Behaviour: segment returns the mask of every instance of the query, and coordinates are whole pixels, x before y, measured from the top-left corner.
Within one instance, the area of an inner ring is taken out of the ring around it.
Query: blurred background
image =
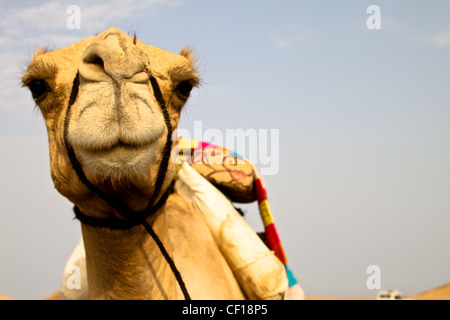
[[[257,144],[267,147],[266,158],[258,156],[255,162],[261,172],[271,166],[276,169],[265,171],[268,197],[290,266],[307,295],[345,297],[376,296],[378,289],[397,289],[409,296],[450,282],[450,3],[446,1],[282,1],[266,0],[230,1],[174,0],[120,1],[0,1],[0,187],[0,294],[22,299],[40,299],[59,289],[64,264],[81,236],[79,221],[73,220],[72,205],[54,190],[50,176],[47,137],[44,122],[28,91],[20,86],[20,78],[37,47],[46,47],[51,50],[66,46],[116,25],[146,43],[175,53],[185,46],[194,48],[203,85],[195,91],[184,110],[180,127],[194,136],[194,123],[201,123],[202,131],[215,130],[224,134],[228,130],[267,133],[267,142],[257,135]],[[247,221],[258,231],[263,229],[255,203],[243,206]],[[380,288],[367,287],[371,266],[379,266]],[[249,143],[224,143],[245,156],[251,147]],[[376,4],[377,10],[366,10]],[[276,131],[280,137],[271,139]]]

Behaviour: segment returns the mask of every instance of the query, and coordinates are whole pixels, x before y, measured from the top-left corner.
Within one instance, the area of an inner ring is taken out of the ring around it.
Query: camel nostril
[[[107,81],[110,79],[105,69],[105,62],[95,49],[88,51],[82,59],[79,68],[80,76],[86,80],[93,81]]]
[[[93,55],[91,56],[85,57],[84,62],[91,64],[98,65],[99,67],[104,68],[104,62],[102,58],[97,55]]]
[[[104,73],[104,68],[105,68],[104,64],[104,60],[96,53],[92,52],[91,54],[86,55],[83,59],[83,63],[87,64],[93,67],[99,67]]]

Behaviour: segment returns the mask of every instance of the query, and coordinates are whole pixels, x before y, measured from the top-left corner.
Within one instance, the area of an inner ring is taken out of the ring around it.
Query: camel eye
[[[31,92],[34,100],[38,100],[43,98],[45,94],[49,91],[49,87],[46,81],[41,79],[37,79],[30,81],[27,85]]]
[[[176,88],[175,90],[179,98],[183,100],[187,100],[193,87],[193,85],[188,81],[182,81]]]

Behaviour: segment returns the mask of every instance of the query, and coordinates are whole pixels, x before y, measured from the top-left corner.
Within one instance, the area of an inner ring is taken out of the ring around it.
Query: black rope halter
[[[152,74],[148,71],[151,85],[156,99],[163,114],[165,123],[168,130],[162,158],[160,163],[154,191],[145,209],[141,211],[134,211],[116,198],[111,196],[90,182],[83,171],[81,163],[77,158],[74,150],[68,140],[68,129],[71,113],[71,108],[77,98],[79,83],[79,72],[75,77],[66,114],[64,128],[64,141],[71,164],[81,182],[90,190],[108,203],[119,212],[122,218],[111,217],[107,218],[97,218],[91,217],[85,214],[75,205],[74,208],[75,218],[84,224],[94,227],[99,227],[108,228],[112,230],[125,230],[140,225],[142,225],[155,242],[169,265],[187,301],[191,299],[180,273],[176,267],[174,262],[168,253],[163,244],[152,228],[147,219],[163,206],[172,190],[171,186],[166,189],[156,204],[155,202],[163,185],[169,164],[172,142],[171,138],[173,130],[167,108],[159,86]]]

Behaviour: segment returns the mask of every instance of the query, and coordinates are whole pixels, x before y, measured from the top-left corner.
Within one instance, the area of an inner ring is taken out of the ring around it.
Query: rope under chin
[[[126,230],[137,226],[142,225],[155,242],[169,265],[181,289],[186,300],[191,300],[190,296],[183,280],[173,260],[168,253],[163,244],[147,220],[151,216],[159,210],[165,203],[172,190],[171,186],[165,190],[157,203],[155,201],[161,191],[165,178],[170,158],[171,147],[172,143],[171,138],[173,131],[166,105],[159,86],[156,79],[149,73],[150,83],[157,101],[163,114],[166,126],[168,130],[166,141],[155,185],[155,190],[145,209],[141,211],[134,211],[116,198],[111,196],[96,186],[92,184],[86,176],[72,146],[70,144],[67,137],[71,113],[71,107],[77,98],[79,83],[79,76],[78,72],[74,80],[65,119],[64,138],[67,151],[71,164],[81,182],[92,191],[118,211],[123,218],[121,219],[115,217],[105,218],[97,218],[91,217],[85,214],[76,206],[74,208],[75,218],[84,224],[94,227],[108,228],[112,230]]]

